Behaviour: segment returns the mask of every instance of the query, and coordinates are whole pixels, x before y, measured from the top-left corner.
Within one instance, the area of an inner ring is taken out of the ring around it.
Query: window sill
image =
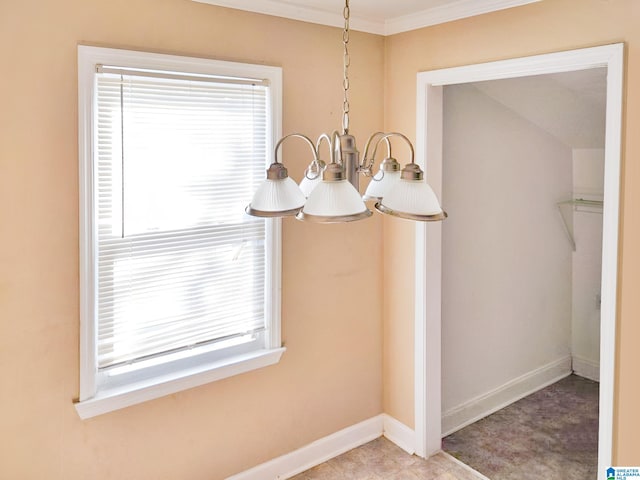
[[[159,377],[122,388],[104,389],[100,391],[92,398],[74,403],[76,410],[82,419],[86,419],[191,388],[278,363],[286,348],[282,347],[268,350],[261,350],[193,368],[169,375]]]

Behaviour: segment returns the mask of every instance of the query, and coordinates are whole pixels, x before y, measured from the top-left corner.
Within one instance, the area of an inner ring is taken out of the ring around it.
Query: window
[[[90,47],[79,47],[80,239],[81,289],[81,366],[79,414],[85,418],[277,362],[284,350],[280,344],[280,221],[256,219],[244,214],[244,208],[263,177],[274,139],[279,136],[281,73],[280,68]]]

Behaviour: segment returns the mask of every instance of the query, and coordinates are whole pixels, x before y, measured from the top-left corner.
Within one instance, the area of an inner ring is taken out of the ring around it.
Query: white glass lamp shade
[[[303,208],[296,217],[300,220],[322,223],[339,223],[353,221],[369,217],[373,213],[366,206],[359,193],[347,180],[332,181],[322,180],[311,193]]]
[[[260,217],[274,217],[295,215],[305,203],[305,197],[299,187],[288,175],[286,178],[276,179],[266,179],[259,187],[255,193],[250,205],[245,210],[247,214]]]
[[[377,174],[372,178],[367,188],[363,197],[364,201],[373,200],[379,201],[384,197],[386,193],[390,191],[391,187],[400,180],[401,174],[400,170],[394,171],[387,171],[379,170]]]
[[[431,187],[423,180],[411,180],[401,179],[392,186],[388,192],[384,196],[381,202],[377,203],[374,207],[380,212],[406,219],[421,221],[434,221],[443,220],[447,215],[442,209],[436,196]]]
[[[305,173],[305,175],[301,182],[300,181],[299,187],[303,194],[304,194],[307,199],[311,193],[322,181],[322,174],[318,173],[314,178],[310,173],[308,177]]]
[[[312,191],[321,183],[326,164],[322,160],[316,159],[305,169],[303,180],[299,183],[299,187],[307,199]]]

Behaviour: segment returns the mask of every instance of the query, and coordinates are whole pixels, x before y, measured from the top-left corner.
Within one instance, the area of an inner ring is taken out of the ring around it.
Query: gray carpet
[[[598,383],[572,375],[517,402],[443,439],[443,449],[450,454],[493,480],[595,480],[597,476],[598,411]]]

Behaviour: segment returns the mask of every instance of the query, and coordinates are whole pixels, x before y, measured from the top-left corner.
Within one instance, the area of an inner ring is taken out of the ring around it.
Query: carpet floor
[[[443,440],[443,450],[493,480],[595,480],[597,476],[598,414],[599,383],[572,375],[450,435]]]

